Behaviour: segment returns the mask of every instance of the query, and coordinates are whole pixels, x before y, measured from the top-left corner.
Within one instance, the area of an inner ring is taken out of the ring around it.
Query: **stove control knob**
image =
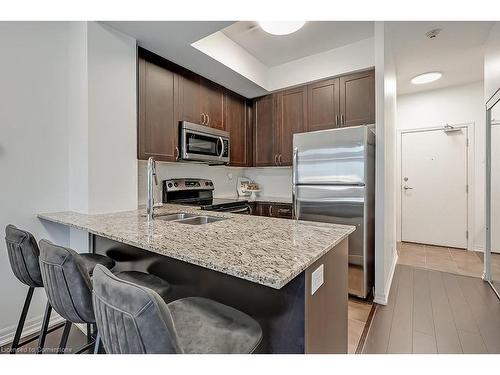
[[[176,181],[174,184],[175,187],[178,187],[178,183]]]
[[[213,186],[213,182],[208,183],[211,185],[209,186]]]
[[[207,182],[206,180],[205,185],[208,186],[209,184],[208,180]]]
[[[168,183],[168,187],[171,188],[172,187],[172,183]]]

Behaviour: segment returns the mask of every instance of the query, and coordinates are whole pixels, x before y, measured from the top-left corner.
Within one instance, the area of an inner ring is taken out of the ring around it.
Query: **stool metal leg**
[[[94,350],[94,354],[98,354],[99,353],[99,349],[101,344],[101,337],[99,333],[98,332],[96,339],[95,338]]]
[[[45,312],[41,329],[39,336],[37,348],[36,353],[38,354],[42,354],[45,341],[47,334],[50,319],[52,308],[50,302],[47,301]]]
[[[59,347],[58,354],[64,354],[65,349],[67,344],[67,342],[72,325],[73,324],[69,321],[66,321],[61,339]]]
[[[29,287],[29,288],[25,301],[20,318],[15,334],[12,344],[10,353],[12,354],[16,353],[16,351],[18,347],[22,332],[25,322],[29,307],[32,299],[33,293],[35,288],[33,287]]]

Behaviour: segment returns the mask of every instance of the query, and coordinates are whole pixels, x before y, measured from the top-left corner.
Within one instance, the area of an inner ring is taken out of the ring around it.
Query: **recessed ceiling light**
[[[427,72],[429,73],[425,73],[418,75],[411,79],[411,83],[416,85],[429,83],[437,80],[441,78],[442,77],[442,73],[438,72]]]
[[[305,21],[259,21],[259,26],[266,32],[273,35],[285,35],[293,33],[297,31],[305,25]]]

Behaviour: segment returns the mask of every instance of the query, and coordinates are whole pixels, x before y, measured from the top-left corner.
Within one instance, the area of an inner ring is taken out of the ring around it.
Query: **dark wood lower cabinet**
[[[281,218],[288,219],[293,219],[292,212],[292,205],[284,203],[259,202],[258,202],[254,202],[254,215],[261,216]]]

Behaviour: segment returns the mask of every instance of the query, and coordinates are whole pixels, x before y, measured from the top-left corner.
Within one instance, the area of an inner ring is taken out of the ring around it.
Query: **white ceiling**
[[[392,22],[388,23],[389,36],[392,44],[397,74],[397,87],[398,95],[468,83],[483,80],[483,45],[494,22],[426,22]],[[430,71],[439,71],[443,73],[443,77],[439,80],[429,84],[419,85],[410,84],[410,79],[419,74]],[[424,33],[436,28],[443,29],[437,38],[429,39]]]
[[[292,34],[279,36],[269,34],[262,30],[255,21],[239,21],[221,30],[224,34],[268,67],[272,67],[305,57],[341,47],[374,36],[374,22],[356,22],[340,21],[336,22],[326,21],[309,21],[299,30]]]

